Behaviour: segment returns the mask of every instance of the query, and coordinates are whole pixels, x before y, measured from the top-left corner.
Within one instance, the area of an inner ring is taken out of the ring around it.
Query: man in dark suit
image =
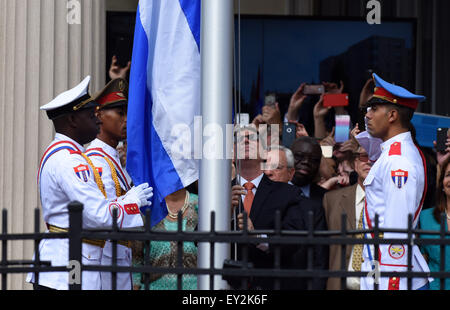
[[[237,154],[241,156],[239,173],[232,189],[232,208],[238,208],[242,202],[244,209],[249,215],[248,222],[248,230],[271,230],[276,227],[275,218],[276,211],[281,211],[281,230],[307,230],[308,211],[312,211],[314,216],[313,226],[315,230],[327,230],[322,206],[300,195],[297,188],[289,184],[271,181],[262,171],[262,161],[259,155],[254,153],[258,148],[257,131],[246,128],[237,133],[236,137],[237,143]],[[306,247],[295,245],[281,245],[281,260],[280,264],[282,269],[306,269],[307,264],[306,255]],[[250,245],[248,251],[248,261],[254,264],[254,268],[274,268],[274,247],[263,244]],[[307,289],[307,279],[291,279],[281,278],[281,289]],[[275,279],[268,277],[255,277],[250,284],[250,288],[273,289]],[[314,249],[316,256],[314,261],[323,263],[315,264],[326,268],[328,263],[328,253]],[[237,220],[239,228],[243,229],[244,214],[238,211]],[[320,281],[314,280],[312,289],[322,289],[325,285]],[[238,250],[238,259],[242,259],[242,245]]]
[[[295,173],[291,183],[299,187],[301,196],[307,197],[318,202],[322,205],[322,199],[327,190],[318,185],[314,182],[318,174],[320,165],[322,158],[322,150],[319,144],[315,138],[304,136],[295,140],[291,147],[291,149],[294,155],[295,169]]]

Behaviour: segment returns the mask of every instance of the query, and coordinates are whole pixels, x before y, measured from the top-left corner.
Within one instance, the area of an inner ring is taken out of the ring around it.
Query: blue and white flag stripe
[[[192,156],[179,156],[173,149],[173,145],[180,142],[180,136],[173,133],[173,128],[182,125],[194,132],[194,116],[200,115],[200,0],[140,0],[137,14],[130,79],[128,116],[127,125],[128,138],[127,169],[135,184],[149,182],[154,188],[154,197],[152,207],[152,227],[168,214],[164,201],[164,197],[198,180],[199,162]]]

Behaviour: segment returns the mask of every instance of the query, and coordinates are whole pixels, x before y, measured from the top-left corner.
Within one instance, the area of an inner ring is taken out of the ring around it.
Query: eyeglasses
[[[240,135],[236,137],[236,141],[239,143],[242,143],[245,139],[246,138],[250,141],[258,141],[258,134],[256,133],[252,133],[254,134],[244,135]]]
[[[355,153],[355,158],[362,162],[366,162],[365,163],[369,162],[369,157],[367,153]]]

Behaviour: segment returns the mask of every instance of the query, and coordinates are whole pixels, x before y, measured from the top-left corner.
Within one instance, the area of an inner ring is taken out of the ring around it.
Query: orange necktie
[[[256,187],[255,186],[253,183],[249,182],[248,182],[244,184],[244,187],[247,191],[247,193],[244,200],[244,209],[247,213],[248,216],[250,213],[251,207],[254,199],[254,195],[252,189]]]

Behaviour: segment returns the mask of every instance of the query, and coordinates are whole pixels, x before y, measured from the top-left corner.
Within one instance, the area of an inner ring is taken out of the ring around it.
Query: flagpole
[[[202,127],[203,136],[209,139],[203,138],[203,154],[200,167],[199,190],[199,231],[209,231],[211,227],[211,212],[215,211],[215,231],[230,231],[231,179],[231,158],[227,156],[226,129],[226,124],[232,124],[231,116],[233,79],[234,1],[212,0],[202,0],[201,23],[201,93]],[[198,289],[203,290],[213,290],[228,289],[227,284],[220,275],[214,277],[214,288],[210,287],[210,277],[206,275],[198,276]],[[221,269],[225,259],[229,258],[230,252],[230,245],[226,243],[216,244],[214,248],[214,268]],[[210,268],[211,250],[209,243],[199,243],[198,250],[198,267],[204,269]],[[223,148],[222,156],[205,156],[207,146],[216,143],[218,149]],[[214,126],[221,128],[222,136],[213,130]],[[207,135],[216,133],[218,134],[211,137]]]

